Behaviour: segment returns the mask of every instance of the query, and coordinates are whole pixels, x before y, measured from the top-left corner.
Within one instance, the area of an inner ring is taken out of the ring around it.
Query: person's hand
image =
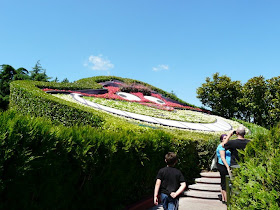
[[[154,198],[154,204],[157,205],[158,205],[158,197],[156,195]]]
[[[173,192],[169,195],[173,198],[176,198],[177,196],[175,192]]]
[[[233,130],[230,132],[230,136],[232,136],[236,134],[236,130]]]
[[[232,178],[232,173],[230,167],[227,167],[228,175],[229,173],[230,178]]]

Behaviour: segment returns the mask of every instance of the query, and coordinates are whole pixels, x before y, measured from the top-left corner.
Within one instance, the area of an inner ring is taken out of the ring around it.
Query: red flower
[[[143,93],[141,92],[130,93],[140,98],[142,100],[140,101],[134,101],[123,98],[115,93],[120,92],[120,87],[115,87],[109,86],[105,88],[108,90],[108,93],[102,94],[89,94],[83,93],[76,91],[67,90],[67,93],[68,92],[74,93],[78,93],[85,96],[101,98],[117,100],[122,100],[127,101],[140,103],[140,104],[159,109],[163,110],[172,111],[175,109],[173,108],[186,109],[193,110],[208,113],[210,113],[210,111],[192,107],[179,104],[167,101],[161,97],[161,95],[157,93],[153,93],[150,95],[164,102],[164,104],[159,104],[155,102],[149,100],[145,98],[144,97]],[[66,91],[66,90],[58,90],[54,89],[44,88],[43,91]]]

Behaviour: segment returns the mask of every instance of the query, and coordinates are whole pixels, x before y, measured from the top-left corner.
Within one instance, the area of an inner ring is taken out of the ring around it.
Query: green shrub
[[[105,209],[123,209],[124,206],[139,200],[144,196],[152,194],[155,182],[155,177],[158,170],[165,165],[164,156],[168,151],[176,151],[180,158],[179,167],[188,181],[191,182],[193,178],[198,176],[200,170],[197,166],[198,160],[194,141],[174,138],[171,134],[161,130],[142,127],[138,126],[138,129],[131,129],[126,126],[120,126],[116,129],[94,128],[90,126],[79,126],[67,127],[60,125],[53,125],[51,121],[41,118],[20,115],[16,112],[11,111],[0,114],[0,154],[0,209],[97,209],[101,206]]]
[[[240,163],[241,168],[235,171],[235,177],[233,181],[233,196],[231,202],[233,209],[280,209],[280,169],[279,165],[280,161],[280,127],[275,127],[267,134],[260,134],[252,141],[247,145],[246,149],[242,154],[244,155],[243,159],[244,163]]]
[[[46,93],[37,87],[38,86],[42,88],[49,87],[51,86],[51,83],[45,82],[23,81],[15,81],[10,84],[10,108],[16,110],[20,113],[32,114],[34,116],[43,117],[47,117],[54,122],[58,122],[63,124],[67,126],[71,126],[77,124],[90,125],[94,127],[100,127],[104,121],[104,119],[101,114],[88,107],[82,107],[81,105],[73,103],[57,98]],[[57,82],[52,84],[58,84]],[[78,88],[77,84],[75,87]],[[60,86],[64,86],[64,84]],[[58,87],[58,85],[54,87]]]

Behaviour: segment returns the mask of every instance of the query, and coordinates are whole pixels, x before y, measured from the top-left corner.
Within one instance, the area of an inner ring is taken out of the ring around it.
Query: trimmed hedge
[[[20,113],[28,113],[34,116],[41,117],[45,116],[52,120],[52,121],[62,123],[67,126],[71,126],[77,124],[90,125],[94,127],[100,127],[104,121],[104,119],[101,114],[88,107],[83,107],[77,104],[62,100],[51,95],[46,93],[37,87],[45,88],[48,87],[65,89],[68,84],[63,84],[43,82],[25,81],[20,80],[10,83],[10,107],[16,110]],[[75,85],[75,88],[79,89],[84,86],[79,86]]]
[[[183,140],[177,139],[162,130],[149,129],[143,128],[139,129],[119,128],[118,130],[98,129],[88,126],[79,126],[67,127],[60,125],[53,125],[51,121],[45,119],[21,115],[14,111],[10,111],[0,114],[0,121],[1,125],[0,132],[0,195],[0,209],[101,209],[123,209],[125,205],[129,204],[143,198],[143,196],[152,194],[155,182],[155,177],[158,170],[165,165],[164,156],[168,151],[176,151],[181,159],[178,165],[189,183],[199,174],[198,161],[195,142],[190,140]]]
[[[240,169],[234,170],[235,177],[233,181],[233,195],[231,201],[230,201],[233,209],[263,209],[276,210],[280,209],[280,165],[279,167],[280,159],[280,125],[274,128],[267,134],[260,134],[252,141],[248,144],[244,152],[242,152],[244,163],[240,163],[241,167]]]

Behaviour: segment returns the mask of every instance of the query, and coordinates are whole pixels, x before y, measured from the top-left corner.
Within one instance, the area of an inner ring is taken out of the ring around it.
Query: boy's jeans
[[[175,199],[170,196],[167,195],[163,193],[161,193],[161,200],[164,210],[178,210],[179,204],[179,198],[175,198]]]

